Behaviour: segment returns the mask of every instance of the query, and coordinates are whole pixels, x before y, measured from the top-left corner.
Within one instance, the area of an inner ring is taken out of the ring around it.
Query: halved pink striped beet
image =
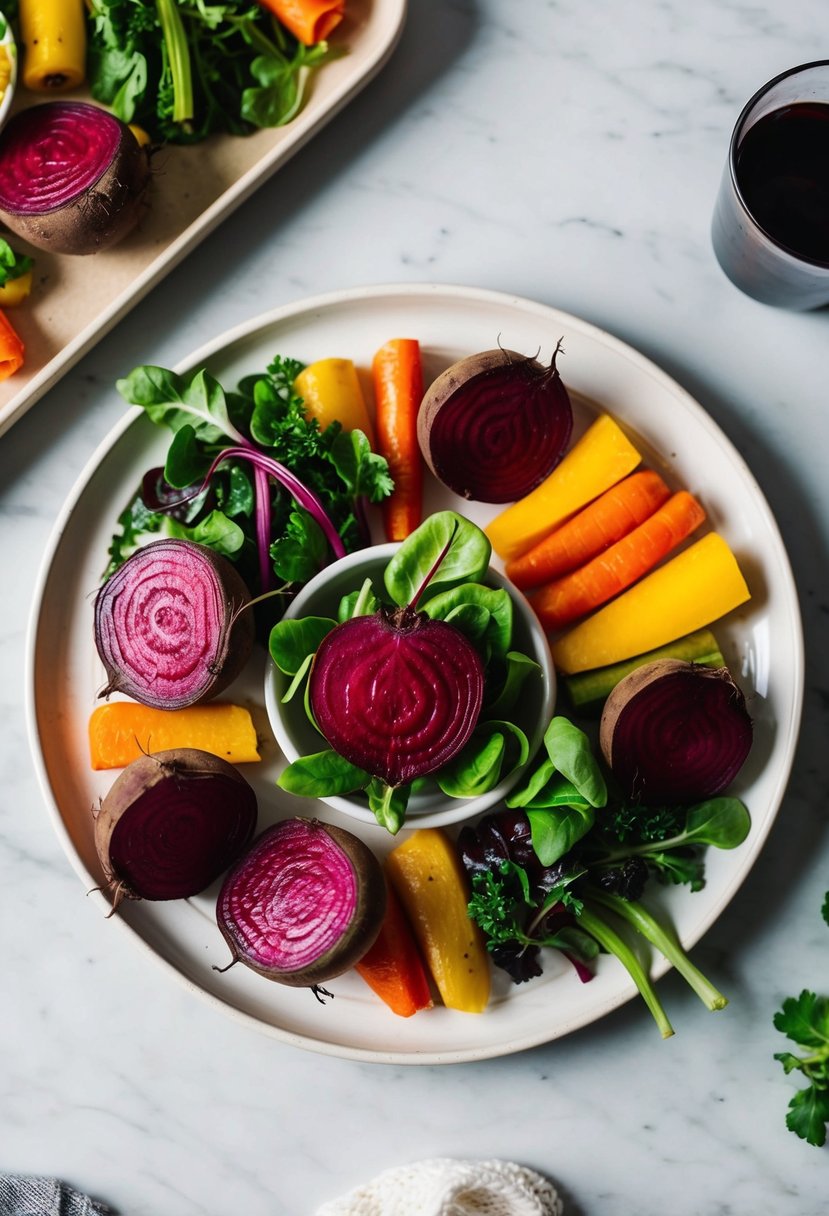
[[[199,704],[218,694],[238,675],[250,655],[254,638],[254,615],[245,609],[251,596],[232,563],[206,546],[179,539],[161,539],[136,551],[99,590],[95,604],[95,637],[97,649],[107,671],[108,683],[101,696],[117,691],[154,708],[176,709]]]
[[[148,156],[129,127],[108,111],[86,102],[61,100],[27,107],[8,121],[0,136],[0,219],[10,230],[37,247],[59,253],[89,254],[112,246],[134,228],[144,212],[150,173]]]
[[[480,656],[470,641],[453,625],[433,619],[409,605],[347,620],[328,633],[317,650],[309,677],[309,704],[318,727],[335,751],[357,766],[395,787],[437,770],[455,756],[467,742],[477,722],[484,696],[484,667]]]
[[[140,757],[123,770],[95,813],[94,834],[96,848],[104,872],[105,886],[116,907],[123,898],[157,900],[187,898],[201,892],[224,872],[251,841],[257,822],[257,801],[253,790],[238,770],[221,758],[197,749],[174,749]]]
[[[239,961],[270,980],[297,987],[313,986],[346,972],[371,947],[379,932],[387,903],[385,881],[379,861],[361,840],[343,828],[304,818],[289,818],[265,830],[226,876],[217,901],[217,921],[233,955],[233,962]]]

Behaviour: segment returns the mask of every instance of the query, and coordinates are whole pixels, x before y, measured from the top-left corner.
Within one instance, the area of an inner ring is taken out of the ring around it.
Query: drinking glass
[[[721,267],[736,286],[761,302],[795,310],[810,310],[829,304],[829,59],[793,67],[764,85],[747,103],[734,128],[712,223],[713,248]]]

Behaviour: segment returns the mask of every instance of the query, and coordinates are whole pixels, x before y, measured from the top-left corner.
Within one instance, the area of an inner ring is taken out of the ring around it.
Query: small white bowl
[[[10,23],[4,13],[0,12],[0,46],[2,53],[7,56],[10,76],[8,82],[0,95],[0,129],[8,117],[13,102],[16,88],[18,67],[17,48]]]
[[[513,648],[534,658],[541,670],[538,678],[530,677],[522,691],[520,714],[517,723],[526,732],[530,745],[530,759],[537,753],[554,709],[556,688],[555,673],[546,634],[525,597],[491,566],[485,580],[488,586],[507,589],[514,604]],[[382,572],[399,545],[393,543],[378,545],[352,553],[326,567],[301,590],[285,613],[286,620],[311,615],[336,618],[338,604],[343,595],[359,589],[365,578],[371,577],[376,587],[382,587]],[[301,695],[284,704],[281,699],[290,681],[271,661],[265,678],[265,702],[270,724],[281,751],[289,762],[325,748],[325,741],[308,720]],[[524,769],[518,769],[484,796],[468,799],[449,798],[439,790],[411,796],[407,813],[407,825],[421,827],[446,826],[477,816],[501,801],[519,781]],[[377,824],[365,800],[358,796],[322,798],[326,805],[350,817],[369,824]]]

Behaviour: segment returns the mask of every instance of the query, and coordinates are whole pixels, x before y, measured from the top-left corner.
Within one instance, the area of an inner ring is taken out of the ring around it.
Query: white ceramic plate
[[[411,285],[360,289],[305,301],[266,315],[218,339],[189,358],[179,370],[205,365],[229,387],[279,352],[306,361],[329,355],[348,356],[366,370],[375,350],[392,336],[413,336],[421,341],[427,378],[461,356],[495,345],[549,356],[559,337],[565,341],[559,369],[576,400],[578,427],[583,428],[598,402],[640,439],[649,460],[671,481],[696,493],[737,554],[753,594],[752,601],[716,627],[730,665],[746,691],[756,727],[756,743],[735,789],[751,810],[753,825],[749,839],[735,852],[708,851],[706,889],[694,895],[683,888],[664,893],[665,904],[687,948],[699,939],[738,890],[763,844],[784,793],[799,727],[803,671],[802,639],[796,592],[780,535],[764,498],[739,454],[697,403],[663,372],[628,346],[576,318],[536,303],[482,290]],[[222,975],[212,968],[229,960],[214,920],[215,889],[195,900],[167,904],[129,903],[111,920],[113,934],[123,931],[201,996],[246,1023],[300,1047],[357,1059],[401,1063],[445,1063],[493,1057],[537,1045],[598,1019],[636,993],[614,958],[602,957],[594,980],[583,986],[557,954],[549,954],[543,977],[516,988],[499,974],[489,1011],[476,1017],[438,1008],[405,1020],[390,1014],[353,973],[329,984],[336,998],[323,1007],[308,990],[281,987],[239,966]],[[33,607],[29,639],[28,710],[32,748],[55,829],[80,879],[79,904],[104,916],[109,906],[84,894],[100,881],[89,810],[115,776],[89,769],[85,725],[104,677],[93,644],[91,598],[103,567],[113,523],[149,465],[161,462],[168,436],[132,410],[92,459],[61,514],[48,550]],[[262,764],[244,769],[259,795],[262,825],[284,814],[318,812],[321,818],[336,818],[336,811],[282,794],[273,783],[282,763],[263,714],[264,654],[231,693],[251,704],[265,740]],[[389,846],[381,829],[351,823],[380,852]],[[462,507],[432,485],[427,505]],[[494,509],[475,504],[467,513],[483,522]]]

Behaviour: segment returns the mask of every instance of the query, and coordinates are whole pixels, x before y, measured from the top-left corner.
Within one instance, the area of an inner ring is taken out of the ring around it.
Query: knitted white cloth
[[[476,1161],[436,1158],[390,1169],[368,1183],[318,1209],[316,1216],[562,1216],[563,1206],[559,1195],[550,1182],[534,1171],[512,1162],[497,1160]]]

